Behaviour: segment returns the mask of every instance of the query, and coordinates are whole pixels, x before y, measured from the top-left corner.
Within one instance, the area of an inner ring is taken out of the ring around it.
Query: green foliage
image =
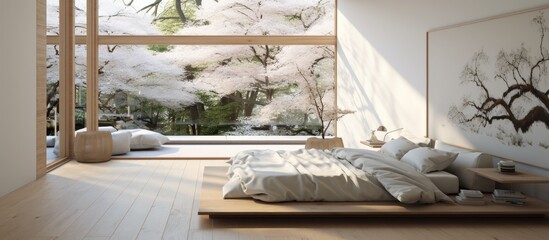
[[[167,52],[171,50],[171,47],[168,45],[149,45],[148,48],[148,50],[159,53]]]
[[[154,25],[158,30],[167,35],[172,35],[179,31],[187,25],[192,23],[196,21],[196,12],[198,7],[196,4],[195,0],[182,0],[182,8],[186,18],[187,18],[187,22],[182,22],[178,15],[176,10],[175,1],[170,1],[166,6],[163,12],[160,13],[153,22]]]
[[[239,115],[243,108],[241,102],[232,102],[225,104],[222,103],[220,99],[211,93],[201,92],[197,94],[204,105],[206,110],[203,115],[200,119],[201,130],[200,135],[222,135],[226,132],[234,130],[234,128],[238,123],[235,116]]]

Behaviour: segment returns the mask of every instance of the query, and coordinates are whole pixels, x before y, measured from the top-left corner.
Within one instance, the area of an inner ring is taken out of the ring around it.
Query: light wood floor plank
[[[30,184],[25,185],[24,187],[1,198],[0,199],[0,225],[10,220],[15,217],[15,213],[19,212],[19,209],[42,202],[44,197],[48,198],[52,197],[56,197],[61,193],[65,192],[68,187],[77,183],[77,181],[67,181],[67,179],[75,178],[76,174],[74,170],[78,168],[71,161],[65,168],[60,168]]]
[[[138,235],[137,239],[147,240],[152,239],[161,239],[168,220],[173,203],[178,190],[179,184],[183,175],[187,161],[176,161],[167,176],[158,194]]]
[[[87,237],[83,238],[83,240],[107,240],[110,238],[108,237]]]
[[[160,161],[154,161],[154,159],[145,171],[141,172],[115,201],[101,218],[92,228],[87,234],[87,237],[110,237],[115,232],[117,227],[120,223],[144,187],[149,181],[153,174],[159,166]]]
[[[210,240],[213,239],[212,222],[207,219],[209,218],[202,216],[198,216],[198,210],[200,197],[201,187],[202,177],[203,179],[204,166],[206,165],[206,161],[202,161],[199,169],[198,180],[196,183],[193,201],[192,206],[193,206],[192,210],[191,219],[189,226],[189,230],[187,238],[188,239]]]
[[[145,171],[150,161],[140,161],[142,162],[127,163],[128,167],[124,167],[123,170],[125,170],[122,175],[117,178],[115,182],[110,185],[97,200],[80,215],[61,235],[58,239],[63,240],[72,240],[84,238],[88,232],[104,214],[107,210],[122,193],[126,188],[135,178],[140,172]]]
[[[163,239],[174,240],[178,240],[187,239],[192,211],[195,189],[197,184],[198,175],[200,167],[200,161],[189,161],[186,166],[185,170],[179,184],[177,193],[173,204],[170,213],[163,235]]]
[[[59,236],[81,216],[86,210],[92,204],[122,175],[126,173],[136,166],[134,165],[128,165],[122,162],[107,162],[109,163],[95,164],[89,164],[87,168],[97,167],[105,170],[91,177],[90,176],[87,181],[90,186],[86,192],[79,193],[74,200],[66,203],[64,208],[57,217],[50,220],[48,224],[44,227],[42,231],[38,232],[36,236],[48,236],[55,237]]]
[[[77,172],[66,175],[66,181],[75,183],[65,189],[60,193],[52,192],[57,194],[45,194],[45,196],[40,196],[33,201],[19,207],[20,214],[9,224],[3,224],[0,228],[0,232],[7,231],[3,228],[9,228],[9,234],[3,235],[7,239],[11,238],[16,239],[26,239],[31,237],[38,231],[47,225],[54,221],[60,221],[60,216],[68,211],[67,206],[71,206],[94,186],[97,179],[109,179],[109,176],[113,176],[112,171],[105,171],[99,166],[87,166],[87,172],[82,172],[79,177]],[[72,162],[72,164],[80,166],[82,163]],[[80,176],[82,180],[77,180]]]
[[[131,239],[136,239],[140,231],[142,226],[145,221],[154,201],[158,195],[159,191],[167,176],[174,162],[169,160],[162,160],[159,167],[138,197],[122,221],[118,226],[116,230],[110,239],[122,240]]]

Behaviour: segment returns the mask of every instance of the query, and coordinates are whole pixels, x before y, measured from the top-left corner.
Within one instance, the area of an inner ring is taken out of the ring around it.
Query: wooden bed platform
[[[409,216],[413,217],[422,216],[526,216],[544,217],[549,214],[549,203],[533,198],[528,198],[526,204],[522,206],[517,206],[501,204],[494,204],[489,201],[489,195],[485,196],[487,204],[482,206],[459,205],[454,203],[442,203],[418,205],[412,205],[395,202],[300,202],[266,203],[249,199],[222,199],[222,187],[228,180],[226,176],[227,167],[205,167],[198,214],[213,217],[249,217],[268,216],[272,217],[279,216],[301,216],[305,217],[318,216],[346,217],[357,216]]]

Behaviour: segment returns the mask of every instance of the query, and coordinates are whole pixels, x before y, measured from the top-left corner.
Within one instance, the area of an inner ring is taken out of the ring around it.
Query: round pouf
[[[106,131],[88,131],[84,132],[80,132],[76,135],[74,148],[75,150],[75,158],[78,162],[93,163],[109,161],[111,159],[112,151],[112,137],[110,132]]]
[[[311,148],[318,149],[327,149],[329,150],[335,148],[340,148],[344,147],[342,139],[338,137],[324,139],[313,137],[309,138],[308,138],[305,145],[305,149],[313,149]]]

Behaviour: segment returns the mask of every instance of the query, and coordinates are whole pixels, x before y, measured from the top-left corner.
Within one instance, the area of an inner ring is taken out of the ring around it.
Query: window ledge
[[[167,136],[170,140],[169,144],[301,144],[305,144],[306,140],[312,136]]]

